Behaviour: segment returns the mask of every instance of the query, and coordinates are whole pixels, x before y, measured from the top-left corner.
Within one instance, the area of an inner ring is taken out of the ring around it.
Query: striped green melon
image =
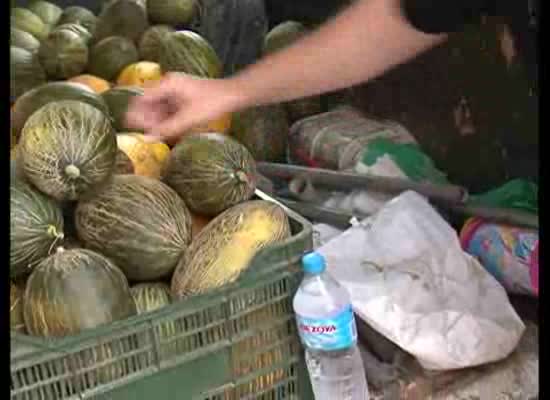
[[[273,203],[261,200],[255,200],[239,204],[225,211],[210,222],[196,237],[175,270],[171,284],[172,294],[175,299],[179,299],[203,293],[235,281],[248,266],[258,251],[265,247],[281,241],[290,236],[290,225],[284,210],[279,206]]]
[[[19,29],[15,27],[11,27],[10,32],[10,46],[17,47],[24,49],[32,53],[38,51],[40,46],[40,42],[31,34],[25,31]]]
[[[58,27],[51,32],[47,39],[43,41],[38,53],[40,61],[49,77],[53,79],[64,80],[79,75],[84,71],[88,63],[89,56],[87,43],[83,37],[73,30],[61,27]]]
[[[21,333],[25,333],[25,325],[23,315],[23,300],[24,290],[18,285],[10,281],[10,329]]]
[[[105,38],[113,36],[122,36],[136,43],[148,27],[147,9],[145,0],[111,0],[105,4],[98,18],[96,29],[94,35],[96,42]]]
[[[113,36],[104,39],[94,45],[90,51],[90,62],[88,66],[88,72],[94,75],[109,81],[114,81],[122,70],[127,66],[138,61],[139,55],[135,44],[129,39],[119,36]]]
[[[120,269],[108,259],[100,254],[86,249],[64,249],[60,247],[56,252],[42,261],[35,269],[27,281],[24,305],[24,318],[27,329],[31,335],[46,337],[63,337],[77,334],[88,329],[92,329],[115,321],[125,319],[138,313],[131,295],[128,281]]]
[[[139,55],[141,60],[144,60],[158,63],[160,59],[160,49],[166,35],[175,31],[173,28],[167,25],[155,25],[146,30],[140,39],[139,44]]]
[[[128,278],[134,281],[150,281],[170,276],[178,261],[185,252],[190,242],[191,228],[191,217],[183,200],[170,188],[158,180],[136,175],[114,175],[112,180],[99,192],[93,197],[81,200],[78,204],[75,217],[76,226],[79,237],[87,247],[98,251],[110,258],[123,270]]]
[[[96,189],[110,177],[114,170],[117,149],[115,132],[108,117],[96,108],[80,101],[65,100],[46,104],[30,116],[23,129],[19,145],[19,154],[23,169],[28,180],[43,192],[60,201],[75,200]]]
[[[27,32],[31,34],[40,41],[44,40],[48,36],[49,32],[49,27],[35,14],[31,11],[25,8],[16,7],[11,9],[11,16],[10,20],[11,26]]]
[[[215,78],[221,77],[223,70],[223,66],[218,56],[212,46],[201,36],[193,31],[185,30],[171,33],[162,41],[161,51],[159,61],[161,67],[164,72],[182,72],[202,77]]]
[[[36,53],[32,53],[24,49],[11,46],[10,49],[10,92],[11,102],[15,102],[18,98],[26,92],[46,82],[46,76]]]
[[[286,112],[281,105],[275,104],[264,106],[254,107],[233,114],[232,121],[232,136],[235,138],[250,151],[255,160],[259,161],[278,162],[284,162],[286,158],[287,142],[289,131],[289,125]]]
[[[58,204],[20,179],[10,185],[10,277],[15,278],[29,274],[36,265],[49,255],[56,243],[63,239],[63,231],[64,225],[62,211]]]
[[[108,107],[113,120],[113,125],[117,132],[127,131],[128,129],[126,123],[126,115],[130,101],[135,96],[140,96],[144,93],[142,88],[130,86],[123,86],[119,87],[115,87],[105,92],[101,95]]]
[[[68,30],[78,35],[87,44],[89,44],[93,37],[91,33],[88,30],[88,29],[81,25],[77,23],[67,23],[59,25],[54,29],[63,29]]]
[[[176,190],[193,213],[204,215],[214,216],[234,205],[251,198],[255,189],[256,168],[254,159],[246,148],[228,136],[215,133],[199,133],[185,136],[172,150],[167,163],[164,175],[164,179],[167,184]]]
[[[101,96],[97,94],[91,89],[83,84],[68,82],[51,82],[39,86],[25,93],[17,99],[11,115],[11,129],[16,138],[18,139],[25,123],[33,113],[43,106],[53,101],[74,100],[86,103],[96,108],[106,115],[109,115],[109,109]]]
[[[28,9],[34,13],[41,18],[41,19],[47,26],[52,27],[56,25],[59,21],[63,12],[61,8],[54,4],[50,2],[42,0],[34,0],[28,5]]]
[[[89,10],[83,7],[77,6],[70,6],[64,10],[58,23],[59,25],[73,23],[79,24],[88,30],[92,35],[95,31],[97,21],[97,17]]]
[[[199,9],[199,5],[197,0],[147,0],[147,10],[150,20],[155,23],[162,24],[166,24],[174,26],[180,26],[189,24]]]

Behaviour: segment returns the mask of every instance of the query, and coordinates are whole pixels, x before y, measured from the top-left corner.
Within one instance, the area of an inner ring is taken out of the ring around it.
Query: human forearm
[[[422,52],[441,42],[445,35],[428,35],[415,30],[402,15],[399,0],[360,0],[319,29],[298,42],[279,52],[266,57],[228,80],[227,84],[239,92],[239,108],[274,102],[280,102],[348,87],[374,78],[396,65],[407,61]]]

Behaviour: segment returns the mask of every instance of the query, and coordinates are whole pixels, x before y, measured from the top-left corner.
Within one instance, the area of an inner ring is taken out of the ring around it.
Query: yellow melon
[[[94,91],[95,93],[100,94],[110,89],[111,87],[110,83],[103,79],[96,76],[87,74],[82,74],[84,75],[79,75],[69,79],[69,82],[79,83],[85,85]]]
[[[232,118],[230,112],[216,119],[205,124],[201,124],[201,125],[191,128],[189,133],[218,132],[216,133],[228,134],[231,127],[231,122]]]
[[[117,85],[122,86],[136,86],[143,87],[150,86],[155,82],[161,80],[162,76],[162,71],[160,65],[157,63],[147,61],[136,62],[125,67],[118,77],[117,81]]]
[[[134,169],[134,174],[159,179],[166,161],[170,152],[170,148],[166,144],[159,142],[150,142],[146,140],[143,134],[137,133],[121,133],[117,135],[117,144],[119,149],[125,153],[132,162]]]

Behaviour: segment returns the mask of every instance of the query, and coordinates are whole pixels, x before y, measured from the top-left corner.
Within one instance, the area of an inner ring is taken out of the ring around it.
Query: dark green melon
[[[40,17],[35,14],[31,11],[25,8],[16,7],[11,9],[11,16],[10,20],[11,26],[27,32],[31,34],[40,41],[44,40],[48,36],[49,32],[49,27],[42,21]]]
[[[212,46],[200,35],[192,31],[186,30],[181,31],[174,32],[166,36],[162,43],[159,62],[164,72],[181,72],[201,77],[214,78],[222,77],[223,69],[222,63]]]
[[[256,168],[254,159],[246,148],[233,139],[225,135],[214,133],[201,133],[187,135],[172,149],[164,172],[164,181],[175,190],[184,200],[187,206],[195,213],[210,216],[214,216],[234,205],[251,198],[256,188],[255,184]]]
[[[43,106],[53,101],[74,100],[86,103],[96,108],[106,115],[109,115],[109,109],[101,96],[85,85],[71,82],[51,82],[39,86],[27,92],[17,99],[11,115],[11,129],[16,138],[19,139],[20,133],[29,117],[37,110]]]
[[[60,25],[64,24],[75,23],[85,27],[92,35],[95,31],[97,21],[97,17],[89,10],[83,7],[77,6],[70,6],[64,10],[58,23]]]
[[[38,53],[40,61],[44,68],[48,77],[59,80],[68,79],[82,73],[85,69],[88,63],[88,59],[89,55],[86,41],[83,37],[73,30],[62,27],[58,27],[51,32],[47,39],[43,41]]]
[[[19,29],[15,27],[11,27],[10,32],[10,46],[17,47],[24,49],[32,53],[38,51],[40,46],[40,42],[31,34],[25,31]]]
[[[99,187],[113,174],[117,149],[115,132],[108,117],[96,108],[86,103],[72,100],[65,100],[47,104],[32,114],[23,128],[19,144],[18,162],[22,162],[22,167],[28,180],[43,192],[60,201],[76,200]]]
[[[189,24],[199,10],[199,5],[197,0],[147,0],[147,10],[150,20],[155,23],[162,24],[166,24],[174,26],[181,26]]]
[[[113,260],[125,273],[128,278],[135,281],[149,281],[163,278],[170,275],[189,244],[191,237],[191,217],[185,204],[176,192],[158,180],[136,175],[114,175],[112,180],[99,192],[93,197],[81,200],[78,204],[75,219],[78,236],[87,247],[100,252]]]
[[[113,120],[113,124],[117,132],[128,131],[126,123],[126,115],[130,101],[135,96],[140,96],[144,94],[143,89],[131,86],[118,86],[102,93],[102,96],[109,109],[110,114]]]
[[[46,82],[46,76],[36,53],[32,53],[27,50],[21,48],[10,46],[10,92],[11,102],[15,102],[18,98],[26,92]]]
[[[27,329],[31,335],[46,337],[63,337],[75,334],[133,316],[137,314],[136,307],[131,295],[127,279],[119,268],[108,259],[100,254],[86,249],[68,249],[58,248],[56,252],[42,261],[35,269],[28,280],[25,292],[24,317]]]
[[[28,9],[40,17],[43,22],[50,27],[55,26],[59,21],[63,12],[61,8],[54,4],[50,2],[42,0],[34,0],[28,5]]]
[[[155,25],[146,30],[140,39],[139,44],[139,55],[141,60],[144,60],[158,63],[160,59],[160,51],[163,41],[167,34],[174,32],[173,28],[167,25]]]
[[[262,249],[290,237],[290,226],[285,211],[279,206],[271,202],[260,200],[255,200],[242,203],[228,209],[212,220],[207,226],[202,229],[178,264],[172,279],[171,288],[174,299],[179,299],[194,295],[201,294],[235,281],[248,267],[254,256]]]
[[[286,113],[283,107],[279,105],[266,105],[252,108],[239,112],[233,114],[232,121],[232,136],[235,138],[249,150],[256,161],[280,162],[285,160],[288,139],[289,127]]]
[[[119,149],[117,149],[116,161],[115,165],[115,169],[114,173],[119,174],[133,174],[134,172],[134,166],[132,162],[128,156],[122,151]]]
[[[111,0],[105,4],[98,18],[96,29],[94,35],[95,41],[99,41],[105,38],[113,36],[120,36],[125,37],[135,43],[137,43],[142,35],[148,27],[148,22],[146,4],[145,0]]]
[[[104,39],[94,45],[90,51],[90,62],[88,66],[88,72],[94,75],[109,81],[115,81],[119,74],[125,67],[138,61],[139,55],[135,44],[129,39],[119,36],[113,36]]]
[[[10,330],[16,331],[20,333],[25,333],[25,326],[23,314],[23,303],[24,289],[17,284],[10,282]]]
[[[63,29],[71,31],[76,34],[83,39],[86,44],[89,44],[92,39],[92,35],[88,30],[88,29],[81,25],[77,23],[64,23],[66,24],[59,25],[54,29]]]
[[[55,243],[63,239],[64,234],[63,229],[64,225],[62,212],[60,206],[54,201],[21,180],[17,180],[10,185],[10,277],[15,278],[29,274],[37,264],[50,254],[54,247]]]

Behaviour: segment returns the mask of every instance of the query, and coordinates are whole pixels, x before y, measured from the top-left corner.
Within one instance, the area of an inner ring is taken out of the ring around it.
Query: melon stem
[[[246,173],[240,170],[236,172],[235,171],[235,176],[239,181],[239,182],[247,184],[250,182]]]
[[[72,164],[71,164],[65,167],[65,173],[69,178],[74,179],[78,178],[80,176],[80,172],[79,168]]]
[[[51,236],[58,239],[63,239],[64,237],[64,233],[62,232],[58,232],[56,227],[53,225],[49,225],[47,229],[47,233]]]

